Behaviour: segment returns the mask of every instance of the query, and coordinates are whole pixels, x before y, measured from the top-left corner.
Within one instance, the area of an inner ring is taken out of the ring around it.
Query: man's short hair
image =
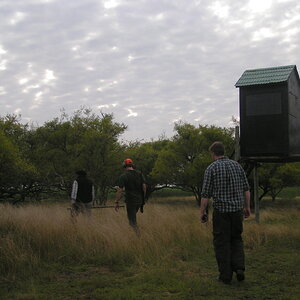
[[[209,151],[216,155],[216,156],[220,156],[224,155],[225,151],[225,148],[222,142],[217,142],[219,141],[215,142],[209,147]]]

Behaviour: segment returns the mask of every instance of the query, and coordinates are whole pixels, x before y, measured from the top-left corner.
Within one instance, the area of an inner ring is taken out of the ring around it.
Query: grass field
[[[47,300],[102,299],[300,299],[300,199],[296,198],[289,200],[280,199],[274,202],[264,199],[260,225],[256,224],[253,217],[245,221],[244,234],[247,270],[245,282],[239,283],[234,279],[230,287],[217,282],[217,270],[212,246],[211,223],[201,225],[198,219],[198,210],[192,198],[155,198],[145,208],[145,212],[137,215],[142,234],[140,238],[129,228],[124,208],[117,213],[112,209],[103,209],[93,210],[93,219],[79,217],[76,222],[72,222],[66,204],[29,205],[17,208],[6,205],[0,206],[0,299],[28,300],[33,299]]]

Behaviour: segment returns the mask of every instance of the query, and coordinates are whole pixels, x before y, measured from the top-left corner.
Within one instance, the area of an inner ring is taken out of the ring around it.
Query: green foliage
[[[18,146],[23,146],[24,144],[24,137],[28,128],[28,124],[24,125],[20,123],[20,116],[7,114],[5,117],[0,117],[0,129],[3,133],[4,135],[8,137]]]
[[[300,187],[298,186],[294,187],[287,187],[282,190],[278,196],[284,199],[293,199],[297,197],[300,197]]]
[[[288,163],[280,164],[270,163],[262,164],[258,170],[259,186],[262,190],[262,194],[260,195],[260,199],[266,195],[270,195],[274,201],[277,196],[282,190],[283,188],[288,187],[296,186],[300,184],[300,163]]]
[[[226,156],[232,156],[234,144],[233,135],[233,129],[199,125],[195,126],[188,123],[178,123],[174,125],[175,135],[169,139],[163,137],[156,141],[144,142],[133,142],[126,145],[119,142],[119,137],[126,129],[126,125],[114,121],[113,114],[95,114],[89,109],[82,108],[70,115],[63,113],[59,117],[44,123],[43,125],[35,128],[20,122],[20,117],[15,115],[8,115],[0,118],[0,199],[14,198],[14,201],[23,200],[27,197],[35,199],[39,199],[44,195],[70,192],[72,182],[74,178],[74,172],[79,169],[85,169],[95,184],[97,195],[100,203],[105,203],[111,190],[122,170],[121,163],[126,157],[131,157],[134,161],[136,168],[142,171],[148,184],[148,197],[155,191],[165,188],[177,188],[193,194],[199,204],[204,172],[206,168],[211,162],[211,157],[208,151],[209,146],[215,141],[222,141],[226,148]],[[259,169],[259,184],[262,191],[261,198],[269,194],[274,200],[284,187],[300,185],[300,163],[290,163],[288,164],[263,164]]]
[[[109,188],[113,185],[121,159],[120,155],[122,148],[118,142],[118,137],[123,133],[126,128],[124,124],[114,123],[112,115],[106,114],[99,116],[86,109],[82,109],[77,111],[70,117],[64,114],[62,116],[46,123],[41,127],[36,130],[35,137],[37,143],[36,152],[34,156],[39,158],[35,161],[43,171],[44,177],[51,181],[53,186],[69,191],[70,190],[75,171],[79,169],[85,169],[93,181],[98,191],[98,195],[102,203],[106,201]]]
[[[0,131],[0,184],[2,192],[4,192],[4,189],[8,189],[11,186],[15,185],[16,179],[18,172],[21,167],[21,163],[20,156],[18,152],[18,149],[12,142],[4,133],[1,129]]]
[[[233,145],[232,130],[213,126],[196,126],[186,123],[180,123],[175,125],[175,129],[176,133],[172,140],[168,143],[167,147],[163,148],[160,152],[151,175],[154,178],[159,182],[168,186],[175,186],[183,190],[193,193],[198,203],[200,203],[204,171],[211,162],[211,157],[208,149],[211,144],[216,141],[222,141],[227,149],[228,154],[232,152]]]
[[[18,117],[9,115],[0,119],[0,168],[1,182],[0,197],[5,198],[19,194],[23,201],[27,196],[39,198],[42,193],[55,193],[61,190],[69,192],[75,175],[75,170],[86,169],[98,189],[98,196],[102,201],[106,201],[108,190],[112,186],[119,171],[118,167],[122,158],[123,147],[118,143],[118,138],[126,129],[125,125],[114,122],[112,114],[95,115],[91,110],[82,108],[70,116],[63,113],[60,118],[56,118],[37,128],[31,128],[27,125],[21,125]]]
[[[33,164],[32,165],[26,156],[26,139],[27,125],[22,125],[19,121],[18,117],[13,115],[7,115],[6,117],[0,118],[0,198],[9,198],[18,195],[22,197],[26,194],[27,184],[36,174],[36,170]]]

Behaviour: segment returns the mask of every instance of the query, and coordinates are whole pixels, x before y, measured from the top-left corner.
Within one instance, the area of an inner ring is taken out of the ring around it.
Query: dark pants
[[[126,203],[127,215],[129,222],[130,225],[135,228],[137,227],[137,224],[136,215],[138,211],[141,206],[141,204],[136,204]]]
[[[245,262],[243,241],[241,235],[243,231],[243,213],[242,211],[227,213],[221,213],[215,209],[213,213],[213,241],[216,258],[220,274],[219,278],[222,280],[231,281],[233,272],[237,270],[245,270]]]

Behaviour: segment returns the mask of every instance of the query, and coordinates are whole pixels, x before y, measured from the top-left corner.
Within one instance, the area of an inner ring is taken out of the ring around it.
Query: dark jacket
[[[78,184],[78,187],[76,201],[78,202],[87,203],[92,201],[93,199],[93,185],[92,181],[85,176],[78,176],[76,180]]]

